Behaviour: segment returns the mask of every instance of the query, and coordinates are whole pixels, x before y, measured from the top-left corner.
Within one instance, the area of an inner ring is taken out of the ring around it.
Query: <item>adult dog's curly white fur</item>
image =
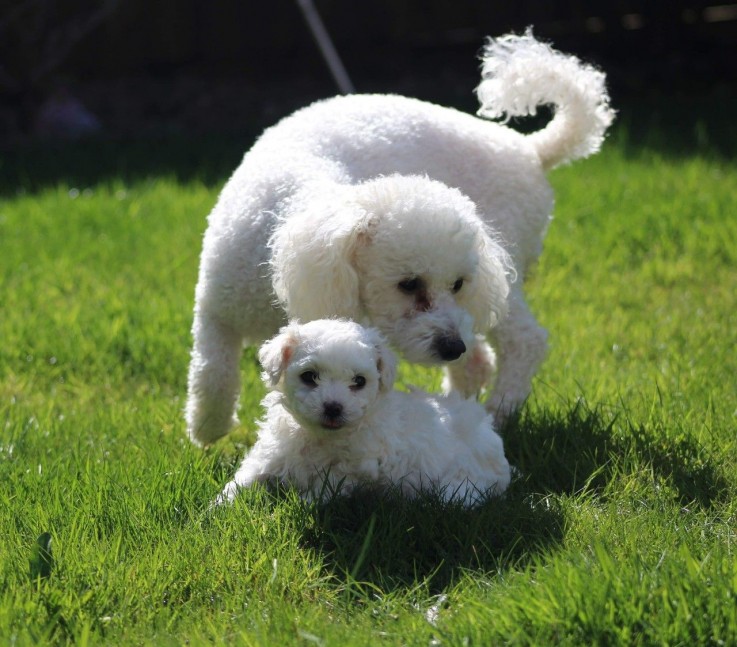
[[[259,353],[265,383],[274,390],[264,398],[265,417],[259,422],[258,438],[232,480],[216,500],[220,503],[232,500],[239,489],[257,482],[272,480],[295,487],[309,500],[336,492],[347,493],[361,483],[381,488],[396,487],[410,497],[430,488],[447,500],[457,500],[470,507],[489,495],[504,492],[510,480],[510,470],[499,435],[494,431],[492,416],[473,399],[465,400],[457,392],[447,396],[432,396],[419,391],[407,393],[392,390],[396,361],[379,331],[344,320],[316,320],[306,324],[288,324],[275,338],[263,345]]]
[[[301,110],[264,132],[225,187],[211,215],[204,241],[197,289],[186,417],[189,437],[196,443],[207,445],[226,433],[233,421],[239,387],[238,361],[244,343],[258,343],[272,336],[289,317],[306,321],[326,317],[343,317],[375,325],[404,356],[412,362],[448,363],[447,387],[466,396],[476,394],[497,368],[497,379],[486,407],[503,415],[519,406],[529,394],[533,376],[546,351],[546,334],[529,311],[522,290],[525,273],[540,253],[554,200],[545,175],[546,170],[597,151],[612,117],[602,73],[539,42],[529,34],[489,40],[484,54],[483,79],[478,89],[482,118],[534,113],[538,104],[555,104],[555,117],[541,130],[530,135],[455,110],[399,96],[358,95],[328,99]],[[496,350],[498,366],[493,365],[486,337]]]

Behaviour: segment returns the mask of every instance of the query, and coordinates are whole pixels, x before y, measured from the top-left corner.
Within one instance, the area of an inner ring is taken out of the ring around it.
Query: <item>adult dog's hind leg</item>
[[[243,341],[241,336],[228,327],[206,316],[196,314],[193,328],[194,344],[189,368],[188,393],[185,415],[188,435],[192,442],[201,446],[208,445],[228,433],[230,427],[238,422],[235,411],[240,388],[239,363]]]

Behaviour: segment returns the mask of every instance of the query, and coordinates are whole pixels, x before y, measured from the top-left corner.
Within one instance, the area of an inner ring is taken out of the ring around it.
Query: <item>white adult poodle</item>
[[[470,507],[484,500],[487,495],[503,493],[510,480],[510,467],[505,457],[502,440],[494,430],[492,416],[473,399],[464,400],[457,392],[447,396],[431,396],[420,391],[400,392],[393,390],[396,361],[379,331],[345,320],[316,320],[308,323],[288,325],[273,339],[262,346],[259,354],[265,383],[274,390],[264,398],[265,417],[259,422],[258,439],[218,498],[218,504],[233,500],[239,488],[258,482],[275,481],[297,488],[307,499],[319,499],[334,492],[349,493],[356,485],[365,484],[380,488],[396,487],[410,497],[430,488],[446,500],[457,500]]]
[[[342,317],[376,326],[409,362],[448,363],[447,387],[466,396],[475,395],[497,370],[496,382],[486,407],[502,416],[518,407],[529,394],[532,378],[547,349],[546,334],[529,311],[522,291],[525,274],[540,253],[554,200],[544,171],[597,151],[613,118],[602,73],[535,40],[530,33],[490,40],[484,52],[482,81],[478,88],[482,118],[530,114],[541,104],[554,104],[556,114],[545,128],[529,135],[447,108],[400,96],[358,95],[333,98],[302,109],[266,131],[246,155],[214,206],[204,239],[196,299],[186,419],[191,440],[205,446],[225,434],[236,420],[234,412],[240,387],[238,365],[243,346],[270,338],[289,317],[305,321],[327,317]],[[484,338],[495,348],[497,361]]]

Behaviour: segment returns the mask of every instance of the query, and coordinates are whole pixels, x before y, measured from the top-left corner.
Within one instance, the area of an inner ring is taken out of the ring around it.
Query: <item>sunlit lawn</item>
[[[599,156],[552,173],[558,203],[543,257],[529,286],[533,309],[550,332],[552,348],[521,417],[503,429],[508,456],[521,472],[505,498],[470,513],[426,498],[416,503],[367,495],[315,509],[289,493],[245,492],[233,507],[206,511],[252,437],[262,390],[252,352],[243,357],[242,429],[204,454],[185,439],[182,417],[194,285],[205,216],[237,155],[230,144],[219,161],[198,156],[198,146],[183,147],[191,162],[187,174],[151,164],[141,143],[129,146],[115,172],[95,174],[96,155],[112,155],[112,145],[25,155],[7,161],[0,220],[0,644],[154,644],[482,645],[497,644],[734,644],[737,640],[737,503],[737,166],[711,153],[640,147],[621,127]],[[403,378],[433,388],[438,374],[405,366]],[[34,164],[46,170],[43,181],[33,177]]]

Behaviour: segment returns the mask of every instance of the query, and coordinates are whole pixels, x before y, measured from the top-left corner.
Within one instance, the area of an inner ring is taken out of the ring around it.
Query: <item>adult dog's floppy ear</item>
[[[379,390],[386,393],[392,389],[395,381],[397,366],[397,360],[395,355],[391,350],[385,337],[376,328],[368,328],[366,333],[374,347],[376,352],[376,361],[379,374]]]
[[[275,293],[290,317],[306,321],[329,317],[338,317],[357,320],[361,317],[359,293],[359,278],[352,262],[356,245],[365,240],[366,214],[352,202],[346,187],[332,195],[334,190],[306,197],[300,201],[299,210],[280,223],[270,241],[272,276]]]
[[[289,325],[282,328],[277,336],[266,342],[259,349],[258,358],[263,370],[261,376],[264,383],[271,388],[276,388],[299,342],[296,326]]]
[[[395,381],[397,364],[396,357],[385,343],[378,350],[377,367],[380,374],[380,391],[387,392],[392,390]]]
[[[467,309],[474,319],[474,332],[484,334],[507,315],[510,285],[516,278],[511,260],[502,246],[485,229],[483,225],[479,225],[476,235],[476,252],[478,256],[477,271],[467,290],[459,301]]]

